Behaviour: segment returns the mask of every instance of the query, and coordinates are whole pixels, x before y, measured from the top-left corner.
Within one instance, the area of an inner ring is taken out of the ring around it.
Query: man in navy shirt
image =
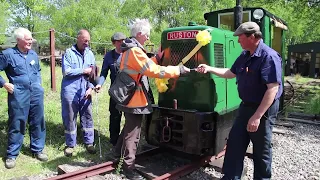
[[[242,101],[238,110],[238,114],[229,135],[226,152],[224,160],[223,171],[224,175],[223,180],[233,180],[240,179],[243,168],[243,162],[245,153],[251,139],[253,145],[254,179],[271,179],[271,173],[272,151],[271,143],[272,135],[272,128],[278,112],[279,106],[279,99],[282,93],[282,60],[279,54],[265,44],[262,39],[262,34],[258,25],[254,22],[247,22],[240,25],[235,32],[233,36],[239,36],[238,41],[244,50],[236,60],[231,69],[225,68],[216,68],[203,64],[199,65],[197,71],[203,73],[209,72],[221,77],[228,78],[236,78],[239,95]]]
[[[30,142],[30,149],[34,157],[41,161],[48,161],[48,156],[43,151],[45,143],[46,133],[44,114],[44,90],[42,86],[40,62],[36,53],[31,49],[33,40],[31,32],[27,29],[23,28],[19,28],[14,31],[14,37],[16,38],[17,44],[15,47],[4,50],[0,55],[0,71],[4,70],[9,81],[8,83],[1,75],[0,78],[0,87],[3,87],[8,93],[8,113],[9,117],[8,122],[8,138],[7,153],[5,163],[5,167],[9,169],[15,167],[16,163],[16,159],[22,146],[28,122],[29,126]]]
[[[110,76],[111,84],[113,83],[116,77],[118,69],[117,66],[117,60],[119,57],[121,53],[121,49],[120,49],[122,42],[126,37],[123,33],[119,32],[116,32],[111,38],[112,43],[115,47],[116,48],[110,51],[105,54],[100,76],[98,84],[96,85],[96,89],[99,91],[105,80],[108,74],[109,69],[110,71]],[[109,102],[110,120],[109,126],[110,138],[110,142],[114,147],[116,144],[119,136],[120,130],[120,125],[122,113],[118,110],[116,108],[116,103],[111,97]]]

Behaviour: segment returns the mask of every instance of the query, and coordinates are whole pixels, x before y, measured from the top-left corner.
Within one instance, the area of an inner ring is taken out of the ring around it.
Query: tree
[[[6,1],[1,0],[0,3],[0,12],[4,12],[2,13],[0,13],[0,44],[3,44],[4,43],[6,39],[5,34],[6,28],[7,30],[8,22],[7,20],[8,12],[7,10],[9,5]]]
[[[318,19],[320,15],[319,3],[313,0],[305,1],[307,0],[291,0],[287,1],[281,0],[282,1],[272,0],[259,0],[255,1],[249,0],[243,0],[243,6],[245,7],[250,5],[252,7],[262,7],[284,20],[288,25],[288,30],[286,34],[286,46],[288,45],[313,41],[320,41],[320,23]]]
[[[46,14],[47,10],[49,7],[49,1],[43,0],[7,0],[10,4],[11,17],[13,20],[13,26],[18,27],[24,27],[28,29],[32,32],[34,32],[36,26],[41,20],[41,22],[45,22],[49,20],[47,15]]]
[[[9,9],[10,11],[11,27],[17,28],[18,27],[23,27],[29,29],[33,33],[33,37],[37,40],[37,42],[41,44],[45,43],[49,44],[49,29],[51,22],[51,16],[56,10],[59,7],[54,0],[6,0],[10,5]]]
[[[65,46],[69,46],[74,43],[78,31],[83,28],[89,30],[91,37],[92,42],[91,47],[95,49],[100,49],[106,47],[111,49],[111,44],[110,39],[112,35],[115,31],[124,31],[124,27],[123,20],[118,17],[119,7],[121,6],[119,1],[115,0],[80,0],[78,1],[72,1],[66,6],[55,12],[52,18],[52,24],[56,31],[57,42]],[[100,44],[104,42],[108,44]]]
[[[136,18],[148,18],[153,26],[151,40],[156,45],[160,44],[161,34],[164,30],[171,27],[186,26],[188,22],[193,21],[201,25],[205,25],[204,13],[227,8],[233,8],[236,4],[236,0],[194,0],[190,1],[180,0],[98,0],[78,0],[74,1],[66,0],[0,0],[0,11],[5,13],[9,2],[10,7],[12,26],[17,27],[21,26],[27,28],[33,32],[42,32],[34,34],[38,42],[49,43],[48,32],[49,28],[54,28],[56,31],[56,38],[57,46],[70,46],[75,40],[77,31],[82,28],[88,29],[91,34],[92,44],[93,48],[98,49],[111,48],[110,37],[114,32],[119,31],[129,35],[129,32],[127,27],[130,21]],[[319,0],[242,0],[242,7],[262,7],[286,21],[289,29],[286,34],[286,45],[305,42],[320,40],[320,21],[317,20],[320,17]],[[7,27],[6,13],[0,14],[0,32],[4,32],[4,28]],[[4,36],[0,34],[0,44],[3,38]]]
[[[137,18],[147,18],[152,23],[153,27],[152,31],[151,40],[153,42],[157,45],[160,44],[161,34],[163,30],[172,27],[184,26],[188,25],[188,22],[193,21],[199,24],[205,25],[205,22],[203,16],[204,13],[210,11],[213,5],[211,0],[195,0],[191,1],[177,0],[132,0],[128,1],[125,1],[121,10],[119,14],[123,19],[127,19],[129,20]]]

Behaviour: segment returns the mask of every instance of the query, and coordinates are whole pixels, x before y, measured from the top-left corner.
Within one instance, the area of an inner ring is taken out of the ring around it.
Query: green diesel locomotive
[[[235,79],[224,79],[211,74],[201,74],[196,72],[192,72],[177,79],[170,79],[167,92],[159,93],[158,105],[154,107],[154,112],[151,118],[147,121],[146,132],[146,139],[149,144],[181,151],[186,153],[199,155],[206,154],[214,155],[223,150],[237,110],[241,101],[238,95],[236,81]],[[258,23],[263,34],[263,41],[278,52],[279,54],[284,55],[284,45],[285,31],[287,27],[286,23],[281,19],[266,10],[262,8],[244,8],[239,10],[239,6],[232,9],[227,9],[205,13],[204,16],[208,26],[202,26],[191,23],[187,26],[166,29],[162,34],[161,44],[164,54],[161,64],[165,66],[172,65],[178,65],[185,56],[197,45],[196,36],[199,30],[206,30],[210,32],[212,39],[210,43],[200,49],[185,65],[189,68],[195,68],[200,64],[206,64],[217,67],[226,68],[230,68],[242,51],[238,38],[233,36],[233,31],[238,27],[241,22],[252,21]]]

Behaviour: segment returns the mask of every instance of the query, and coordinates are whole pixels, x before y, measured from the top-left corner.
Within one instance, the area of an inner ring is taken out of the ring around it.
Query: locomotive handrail
[[[171,139],[171,127],[169,125],[169,119],[170,118],[166,117],[166,126],[163,127],[162,134],[162,138],[163,142],[169,142]],[[169,135],[165,135],[165,131],[169,132],[167,134]]]
[[[230,42],[232,42],[233,46],[233,48],[235,48],[234,41],[233,40],[229,40],[228,44],[229,42],[229,55],[231,53],[231,49]]]

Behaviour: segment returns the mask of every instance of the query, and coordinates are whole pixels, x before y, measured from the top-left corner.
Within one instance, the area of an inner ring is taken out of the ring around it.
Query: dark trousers
[[[271,145],[272,135],[272,128],[274,124],[278,112],[279,104],[279,100],[275,100],[263,117],[260,121],[260,124],[257,131],[252,133],[247,131],[247,124],[250,117],[254,114],[258,107],[258,106],[247,105],[241,104],[234,124],[230,132],[225,156],[224,160],[223,171],[224,175],[223,180],[240,180],[243,167],[243,163],[245,154],[250,141],[251,140],[253,144],[254,177],[255,180],[266,180],[271,178],[272,149]]]
[[[109,104],[110,120],[109,125],[110,139],[110,143],[114,146],[116,145],[120,132],[120,127],[122,112],[116,109],[116,102],[110,98]]]
[[[129,169],[134,169],[135,156],[140,138],[141,129],[141,125],[143,117],[143,115],[139,114],[124,113],[125,117],[125,124],[119,137],[119,140],[117,141],[116,150],[117,152],[121,152],[121,156],[125,157],[124,158],[124,168]]]

